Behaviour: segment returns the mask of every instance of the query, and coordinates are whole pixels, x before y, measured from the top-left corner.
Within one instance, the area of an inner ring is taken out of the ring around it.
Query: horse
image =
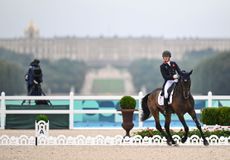
[[[209,144],[204,135],[201,127],[200,123],[197,118],[194,107],[194,99],[190,92],[191,82],[190,76],[192,73],[192,69],[190,72],[182,71],[179,78],[178,83],[175,85],[172,99],[172,103],[166,108],[166,113],[161,109],[165,107],[158,104],[158,96],[160,92],[163,89],[159,88],[158,88],[144,96],[142,100],[142,108],[143,112],[141,118],[142,122],[143,121],[151,117],[150,113],[152,114],[155,120],[155,125],[157,130],[159,130],[164,137],[166,137],[168,146],[169,145],[177,145],[175,141],[174,141],[170,132],[170,128],[171,116],[172,113],[178,114],[177,115],[184,128],[185,133],[184,134],[181,140],[182,143],[185,143],[187,139],[189,130],[184,118],[184,114],[188,113],[196,124],[196,126],[200,132],[201,136],[203,140],[203,144],[206,146],[209,145]],[[162,129],[159,118],[159,113],[162,113],[165,117],[165,131]]]

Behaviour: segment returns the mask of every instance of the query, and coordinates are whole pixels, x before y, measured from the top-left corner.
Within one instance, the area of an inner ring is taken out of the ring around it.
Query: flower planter
[[[126,131],[126,135],[124,135],[130,137],[130,130],[134,127],[133,118],[134,109],[123,109],[121,110],[122,114],[123,121],[122,126],[125,131]]]
[[[230,126],[226,126],[216,125],[208,125],[204,124],[203,126],[204,130],[214,131],[215,130],[223,130],[230,131]]]

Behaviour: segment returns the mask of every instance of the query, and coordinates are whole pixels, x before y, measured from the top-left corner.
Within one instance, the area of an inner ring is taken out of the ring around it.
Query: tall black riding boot
[[[164,98],[164,104],[165,108],[164,113],[166,116],[166,111],[167,111],[169,107],[168,102],[169,99],[168,98]]]

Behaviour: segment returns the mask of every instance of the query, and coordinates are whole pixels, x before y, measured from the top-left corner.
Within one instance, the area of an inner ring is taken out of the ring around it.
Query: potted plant
[[[41,114],[37,116],[35,122],[35,128],[36,134],[44,134],[48,135],[49,127],[49,123],[48,116],[43,114]]]
[[[41,114],[36,117],[36,122],[38,122],[42,120],[46,122],[47,124],[48,120],[48,116],[46,115]]]
[[[129,136],[130,138],[130,131],[133,127],[134,126],[133,119],[133,115],[135,108],[136,104],[136,100],[133,97],[129,96],[123,96],[120,100],[120,106],[122,114],[123,121],[122,125],[123,129],[126,131],[126,136]]]

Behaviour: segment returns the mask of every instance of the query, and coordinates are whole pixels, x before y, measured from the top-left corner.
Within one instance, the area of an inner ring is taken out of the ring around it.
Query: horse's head
[[[189,72],[187,72],[183,70],[182,72],[181,70],[180,79],[180,83],[182,87],[183,93],[183,95],[185,99],[189,98],[190,94],[191,81],[190,76],[192,74],[193,70],[192,70]]]

